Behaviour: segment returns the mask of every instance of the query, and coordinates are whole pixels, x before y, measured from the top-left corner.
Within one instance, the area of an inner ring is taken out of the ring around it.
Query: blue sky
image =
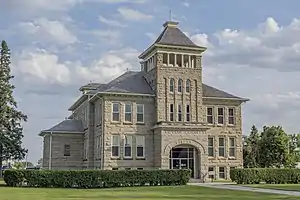
[[[162,25],[169,17],[169,10],[172,10],[172,18],[180,23],[180,28],[198,44],[209,48],[203,57],[203,72],[204,82],[239,96],[250,98],[252,100],[245,104],[243,114],[244,134],[248,133],[251,125],[255,124],[260,128],[264,125],[282,125],[288,133],[298,133],[298,115],[300,108],[300,14],[298,10],[300,2],[295,0],[284,1],[272,0],[229,0],[225,1],[215,0],[22,0],[11,0],[9,1],[0,1],[0,39],[5,39],[12,51],[12,70],[15,77],[16,90],[15,95],[21,109],[28,115],[29,119],[24,126],[24,146],[29,149],[29,160],[36,162],[42,155],[42,139],[38,135],[40,130],[49,128],[68,116],[67,108],[80,96],[78,88],[91,81],[98,82],[106,82],[123,73],[126,69],[139,70],[138,54],[149,46],[162,29]]]

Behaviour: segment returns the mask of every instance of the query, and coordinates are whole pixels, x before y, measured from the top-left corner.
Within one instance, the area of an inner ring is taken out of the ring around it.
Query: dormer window
[[[178,92],[181,93],[182,91],[182,83],[183,83],[182,79],[179,79],[178,82]]]
[[[174,89],[175,81],[172,77],[170,80],[170,82],[169,91],[172,92],[174,92]]]

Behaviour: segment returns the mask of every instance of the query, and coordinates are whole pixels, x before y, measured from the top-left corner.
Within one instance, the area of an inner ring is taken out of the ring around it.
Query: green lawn
[[[300,184],[257,184],[253,185],[246,185],[244,186],[251,187],[259,188],[276,189],[280,190],[295,191],[300,191]]]
[[[0,187],[0,200],[31,200],[33,199],[44,200],[110,200],[125,199],[130,200],[134,199],[147,200],[194,200],[198,199],[213,200],[219,200],[223,199],[238,200],[242,199],[245,200],[261,199],[266,200],[278,200],[287,199],[291,200],[300,199],[300,198],[269,194],[237,191],[208,188],[196,186],[180,186],[176,187],[139,187],[125,188],[103,189],[79,190],[81,189],[50,189],[28,188],[18,188]]]

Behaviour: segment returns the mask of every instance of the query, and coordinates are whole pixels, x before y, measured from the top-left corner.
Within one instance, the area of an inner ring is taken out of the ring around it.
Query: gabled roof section
[[[205,84],[202,84],[203,96],[203,97],[218,98],[234,99],[241,100],[245,100],[245,101],[249,99],[246,99],[230,94],[226,92],[213,87]]]
[[[179,46],[194,47],[200,47],[190,40],[190,38],[185,35],[177,26],[180,23],[176,22],[169,21],[164,24],[164,28],[163,32],[162,32],[154,43],[156,44],[171,45]]]
[[[80,120],[70,119],[65,119],[65,120],[61,122],[49,129],[41,131],[40,135],[42,136],[43,135],[46,133],[84,133],[84,130],[82,122]]]
[[[144,77],[144,72],[140,72],[128,71],[123,74],[110,82],[108,84],[102,85],[97,88],[97,92],[118,93],[126,93],[137,94],[154,95],[154,92],[146,81]]]

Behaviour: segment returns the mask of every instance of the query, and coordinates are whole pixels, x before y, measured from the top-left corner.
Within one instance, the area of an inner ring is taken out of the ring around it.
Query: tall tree
[[[27,116],[20,111],[18,111],[17,104],[13,96],[13,91],[16,87],[10,82],[14,78],[11,74],[10,65],[10,51],[5,41],[1,41],[0,62],[0,168],[1,170],[3,160],[11,159],[20,160],[24,158],[26,154],[26,150],[22,146],[23,130],[22,126],[22,122],[27,120]],[[2,174],[0,172],[0,177]]]
[[[255,125],[253,125],[251,129],[250,135],[245,139],[245,144],[243,150],[244,163],[244,167],[250,168],[259,167],[259,159],[258,161],[259,156],[260,140],[260,135]]]

